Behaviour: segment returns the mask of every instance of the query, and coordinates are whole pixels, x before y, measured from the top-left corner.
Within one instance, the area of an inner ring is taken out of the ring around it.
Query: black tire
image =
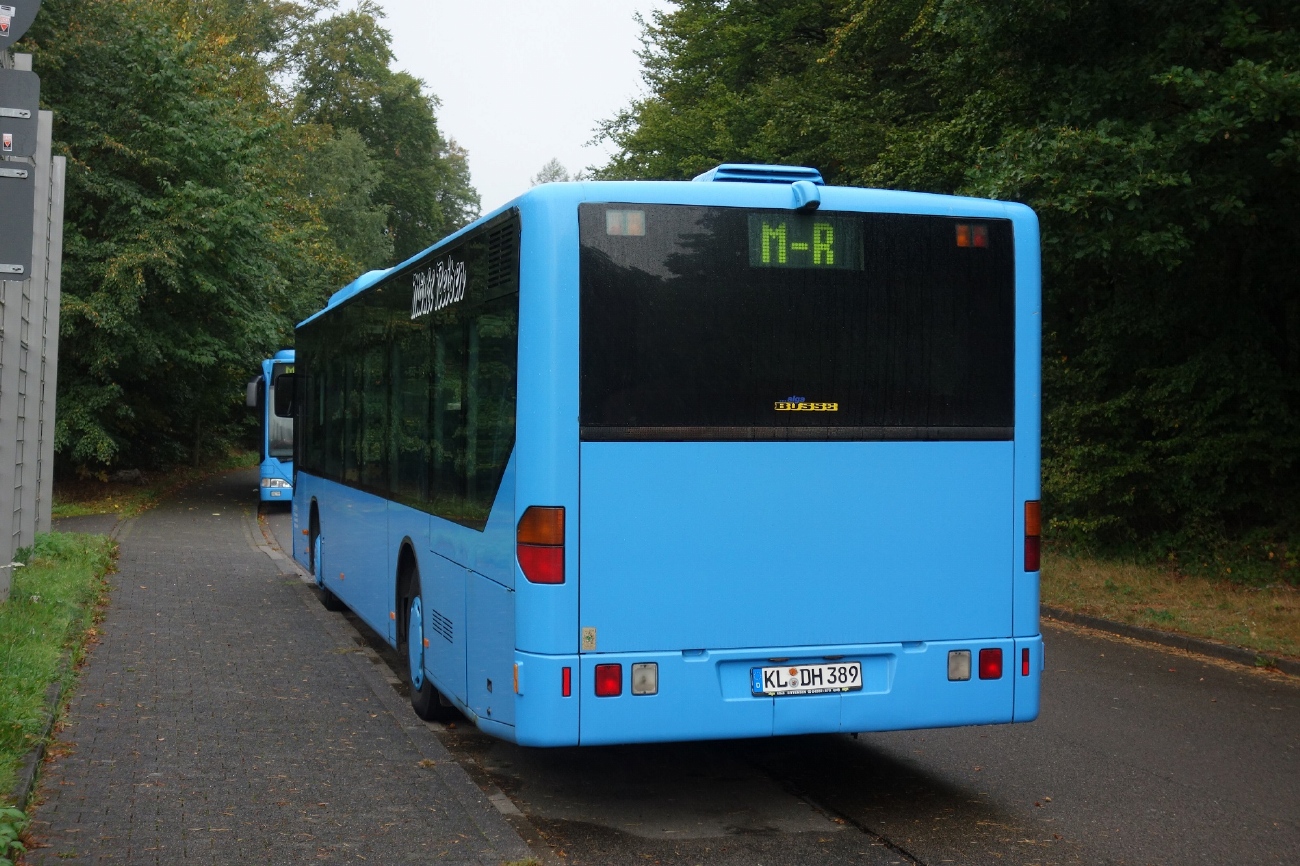
[[[341,612],[347,609],[346,604],[339,599],[331,590],[321,587],[319,591],[322,605],[327,610],[333,612]]]
[[[320,563],[318,557],[320,535],[318,519],[314,511],[310,523],[309,538],[308,559],[319,590],[321,603],[326,610],[333,612],[341,612],[346,610],[346,605],[330,590],[325,585]]]
[[[418,572],[411,576],[404,618],[407,626],[404,657],[406,661],[406,670],[412,708],[418,717],[426,721],[443,722],[454,720],[458,714],[454,707],[443,697],[424,674],[422,668],[424,645],[421,623],[423,618],[423,603]]]
[[[320,577],[317,573],[317,543],[319,535],[319,520],[313,504],[311,515],[309,522],[309,542],[307,550],[308,570],[316,578],[318,585],[321,583]]]

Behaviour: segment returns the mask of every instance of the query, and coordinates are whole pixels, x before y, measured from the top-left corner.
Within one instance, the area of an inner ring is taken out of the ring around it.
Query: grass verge
[[[0,606],[0,743],[0,794],[7,798],[14,786],[23,758],[43,733],[46,716],[46,693],[50,684],[61,678],[66,688],[94,635],[99,602],[107,589],[106,575],[113,569],[117,546],[109,537],[62,533],[44,533],[37,536],[33,547],[19,552],[18,560],[26,564],[14,570],[9,601]]]
[[[256,451],[234,451],[224,457],[197,467],[178,467],[158,473],[127,473],[118,479],[93,477],[69,480],[56,480],[53,492],[52,518],[60,518],[107,514],[116,514],[125,519],[136,516],[154,505],[168,493],[212,474],[229,470],[254,467],[259,463]]]
[[[1041,597],[1044,604],[1106,619],[1168,631],[1250,649],[1262,655],[1300,659],[1300,589],[1285,583],[1262,586],[1244,585],[1210,577],[1184,574],[1173,568],[1078,556],[1057,550],[1044,551],[1041,575]]]

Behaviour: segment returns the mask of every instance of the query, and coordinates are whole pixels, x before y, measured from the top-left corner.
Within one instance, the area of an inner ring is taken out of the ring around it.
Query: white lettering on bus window
[[[463,300],[465,294],[467,281],[466,267],[464,262],[455,262],[448,258],[422,271],[412,273],[413,297],[411,311],[411,319],[443,309],[451,304]]]

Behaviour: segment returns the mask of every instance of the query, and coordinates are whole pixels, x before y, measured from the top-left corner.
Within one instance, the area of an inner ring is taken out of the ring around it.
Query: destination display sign
[[[787,268],[863,270],[862,223],[855,218],[779,213],[753,213],[748,216],[749,266],[761,268]]]

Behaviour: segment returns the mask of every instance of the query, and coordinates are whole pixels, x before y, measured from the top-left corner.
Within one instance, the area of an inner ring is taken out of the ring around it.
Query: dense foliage
[[[392,70],[388,39],[371,4],[338,14],[329,0],[47,0],[19,50],[31,52],[42,81],[42,104],[55,112],[55,149],[68,157],[57,434],[60,466],[94,472],[120,466],[164,466],[221,447],[247,425],[241,389],[260,359],[292,341],[292,324],[320,306],[329,293],[364,269],[388,265],[468,221],[478,209],[462,153],[441,137],[423,82]],[[323,35],[339,41],[330,56],[353,63],[353,112],[333,111],[313,94],[330,85],[331,60],[316,48]]]
[[[618,149],[604,176],[685,178],[723,161],[800,163],[819,167],[831,182],[986,196],[1027,202],[1040,214],[1044,247],[1044,482],[1048,511],[1057,536],[1108,544],[1179,550],[1225,538],[1300,541],[1300,280],[1300,222],[1293,213],[1300,189],[1300,10],[1280,0],[1017,0],[987,5],[938,0],[680,0],[648,21],[643,56],[648,94],[604,125],[603,133]]]

